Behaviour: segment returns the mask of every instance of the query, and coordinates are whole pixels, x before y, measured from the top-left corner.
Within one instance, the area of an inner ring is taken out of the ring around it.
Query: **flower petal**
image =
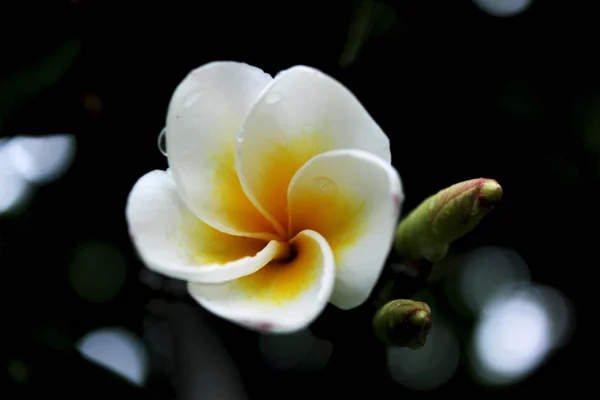
[[[216,229],[234,235],[267,238],[273,238],[274,228],[246,197],[241,187],[235,168],[235,157],[236,135],[253,102],[262,90],[273,78],[257,68],[242,63],[230,62],[212,62],[189,73],[176,89],[170,102],[166,125],[166,136],[168,160],[172,175],[187,206],[202,220]]]
[[[268,243],[262,240],[229,235],[216,230],[198,219],[179,198],[175,184],[166,171],[152,171],[140,178],[134,186],[129,196],[126,208],[126,216],[131,237],[140,257],[149,268],[172,278],[201,282],[218,283],[234,279],[253,273],[275,258],[287,252],[287,244],[272,241]]]
[[[287,223],[286,195],[289,183],[296,171],[313,156],[326,151],[345,148],[360,149],[377,155],[390,162],[389,139],[350,91],[337,81],[317,70],[303,66],[296,66],[278,74],[262,93],[250,111],[239,134],[236,163],[242,186],[250,199],[272,222],[277,221],[283,228]]]
[[[342,309],[349,309],[360,305],[367,299],[378,279],[383,266],[390,250],[403,196],[400,178],[395,169],[381,158],[360,150],[336,150],[318,155],[306,163],[294,177],[289,187],[288,200],[290,211],[290,226],[292,234],[307,229],[315,230],[325,237],[333,251],[336,263],[336,281],[331,303]]]
[[[218,285],[188,283],[188,292],[198,303],[211,312],[221,317],[248,328],[261,331],[278,332],[294,332],[306,327],[320,314],[328,302],[333,286],[335,268],[332,252],[325,239],[315,231],[302,231],[291,242],[295,257],[289,262],[272,262],[253,274],[233,281]]]

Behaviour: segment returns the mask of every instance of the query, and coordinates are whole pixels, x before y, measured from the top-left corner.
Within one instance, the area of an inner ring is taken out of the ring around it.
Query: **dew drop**
[[[166,128],[163,128],[160,133],[158,137],[158,147],[160,152],[165,156],[167,156],[167,152],[166,135]]]
[[[200,98],[201,97],[201,93],[195,93],[190,96],[185,100],[184,105],[185,108],[188,108],[195,104]]]
[[[315,129],[313,125],[308,123],[303,126],[303,131],[306,132],[313,132]]]
[[[336,191],[337,189],[337,185],[330,179],[326,177],[322,176],[315,179],[316,186],[321,192],[326,193],[331,193]]]
[[[280,93],[274,92],[275,93],[271,93],[267,96],[266,101],[269,104],[274,104],[278,103],[281,99],[282,97]]]

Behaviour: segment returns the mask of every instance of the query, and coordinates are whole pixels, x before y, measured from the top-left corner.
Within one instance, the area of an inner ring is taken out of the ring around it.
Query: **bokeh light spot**
[[[556,289],[521,284],[506,288],[494,296],[486,305],[476,329],[470,352],[470,359],[475,377],[487,384],[511,384],[523,380],[539,367],[546,359],[552,350],[566,341],[574,323],[569,303]]]
[[[77,347],[82,356],[90,361],[111,371],[137,385],[142,386],[146,378],[148,370],[148,356],[146,350],[141,341],[137,336],[127,330],[116,327],[109,327],[96,330],[87,334],[78,342]]]
[[[26,201],[31,193],[31,189],[27,181],[23,179],[15,169],[8,151],[7,140],[1,140],[0,145],[0,214],[8,213],[16,209]]]
[[[78,295],[87,300],[94,303],[103,303],[112,300],[120,291],[125,282],[126,276],[126,264],[123,256],[117,248],[107,243],[93,242],[87,242],[78,246],[71,261],[69,269],[69,279],[72,287]]]
[[[37,184],[43,184],[52,182],[62,176],[70,166],[74,158],[76,147],[74,135],[62,134],[56,135],[50,135],[34,137],[28,136],[18,136],[12,139],[6,144],[8,153],[15,171],[21,175],[24,179]]]
[[[525,262],[517,252],[511,249],[500,247],[487,246],[478,248],[461,256],[461,267],[458,277],[458,289],[465,304],[475,314],[482,310],[487,301],[506,286],[521,282],[530,282],[529,270]]]
[[[412,350],[407,348],[387,347],[387,361],[389,372],[395,381],[412,390],[429,390],[434,389],[448,382],[454,374],[459,363],[460,351],[459,344],[453,333],[441,320],[436,318],[427,339],[425,346],[418,350]]]
[[[527,10],[532,5],[532,0],[473,0],[477,7],[486,13],[493,16],[500,17],[509,17],[517,15]]]
[[[7,366],[8,374],[13,381],[19,383],[24,383],[28,381],[29,375],[29,369],[27,365],[24,361],[16,359],[17,360],[9,360]]]

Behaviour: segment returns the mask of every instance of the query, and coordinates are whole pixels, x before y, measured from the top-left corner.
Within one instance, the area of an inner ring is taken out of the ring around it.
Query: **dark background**
[[[311,65],[335,77],[353,91],[392,140],[393,165],[400,171],[407,197],[406,212],[430,194],[453,183],[482,176],[497,179],[504,189],[503,202],[475,231],[455,245],[457,251],[483,245],[507,246],[517,251],[528,264],[533,280],[559,288],[576,306],[577,327],[570,342],[525,382],[499,389],[475,383],[462,365],[449,383],[433,391],[414,393],[392,381],[384,371],[382,351],[359,332],[346,332],[326,369],[308,375],[275,372],[261,361],[254,335],[206,315],[196,307],[197,317],[211,323],[237,368],[248,398],[345,395],[418,397],[468,393],[479,394],[544,393],[583,384],[586,375],[576,354],[591,343],[581,338],[583,302],[591,297],[584,289],[597,263],[597,214],[600,162],[600,62],[598,58],[598,12],[590,2],[537,1],[524,13],[507,19],[490,16],[469,1],[308,1],[293,3],[170,1],[144,2],[64,1],[3,4],[0,67],[0,137],[69,133],[75,135],[78,151],[68,172],[57,182],[41,187],[24,209],[0,217],[0,261],[3,285],[6,365],[26,365],[26,379],[18,380],[8,366],[4,378],[11,397],[26,398],[38,394],[95,397],[111,395],[135,398],[239,398],[213,395],[194,387],[206,367],[194,367],[193,350],[178,338],[170,350],[158,349],[151,330],[176,331],[181,320],[193,325],[194,312],[184,306],[193,304],[172,285],[172,289],[154,289],[139,276],[143,269],[129,241],[124,215],[125,199],[136,180],[147,171],[168,166],[156,146],[172,91],[189,70],[212,60],[242,60],[272,74],[296,64]],[[72,345],[87,332],[103,326],[123,326],[140,335],[151,350],[151,377],[140,389],[80,357]],[[106,242],[120,250],[125,264],[123,285],[113,299],[92,303],[76,293],[69,280],[70,262],[84,241]],[[351,346],[364,349],[355,356],[350,355]]]

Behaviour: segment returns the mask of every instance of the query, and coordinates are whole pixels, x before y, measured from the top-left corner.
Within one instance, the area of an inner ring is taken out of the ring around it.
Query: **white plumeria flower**
[[[274,78],[255,67],[235,62],[212,62],[193,71],[177,86],[169,106],[165,130],[170,170],[149,172],[138,180],[129,196],[126,213],[131,236],[140,257],[149,268],[167,276],[188,281],[188,292],[202,306],[214,314],[251,329],[273,332],[294,332],[306,327],[320,314],[328,302],[342,309],[355,308],[367,299],[377,281],[390,249],[403,197],[400,178],[392,165],[388,138],[359,102],[343,85],[319,71],[305,66],[296,66],[281,72]]]

